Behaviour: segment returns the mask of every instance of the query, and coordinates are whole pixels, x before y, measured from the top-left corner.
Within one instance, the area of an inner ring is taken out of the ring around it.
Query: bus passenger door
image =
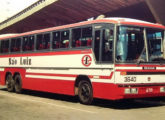
[[[114,33],[114,26],[110,24],[99,24],[95,26],[94,37],[95,35],[94,42],[94,52],[95,56],[96,64],[100,69],[103,76],[105,75],[106,76],[112,76],[113,72],[114,72],[113,55],[114,49],[113,51]],[[113,80],[110,81],[114,81],[114,77],[110,78],[113,79]]]
[[[110,99],[112,99],[113,96],[114,98],[114,92],[112,92],[114,85],[114,72],[113,55],[114,55],[113,52],[114,52],[113,47],[114,29],[113,31],[114,27],[112,25],[108,24],[97,24],[96,26],[95,24],[94,39],[94,43],[93,48],[95,56],[96,64],[96,71],[100,71],[96,73],[100,76],[97,78],[93,80],[98,82],[93,82],[94,93],[94,97]]]

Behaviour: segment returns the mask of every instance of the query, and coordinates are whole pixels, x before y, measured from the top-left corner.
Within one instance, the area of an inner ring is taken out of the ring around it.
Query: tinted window
[[[110,25],[106,24],[108,25],[96,25],[95,28],[95,37],[94,46],[94,50],[96,61],[109,63],[113,61],[113,49],[114,33],[114,27]]]
[[[72,47],[76,47],[91,46],[92,44],[92,27],[87,27],[83,28],[77,28],[72,30]]]
[[[53,49],[62,48],[68,48],[69,46],[69,30],[65,30],[67,31],[61,31],[53,32],[53,38],[52,45]]]
[[[59,48],[60,44],[60,32],[53,32],[53,38],[52,45],[53,49],[55,49]]]
[[[103,30],[103,35],[102,39],[103,37],[102,50],[102,61],[103,61],[107,62],[112,61],[113,48],[113,44],[114,34],[113,28],[111,29],[107,28]]]
[[[0,51],[1,53],[5,53],[9,52],[9,40],[3,40],[2,39],[1,44],[0,48],[1,46]]]
[[[65,31],[63,31],[62,30],[61,35],[60,48],[68,48],[69,44],[69,30]]]
[[[50,34],[48,33],[46,34],[41,34],[37,35],[37,44],[36,42],[37,46],[36,49],[39,50],[45,49],[49,49],[50,47]]]
[[[34,50],[34,36],[25,36],[27,37],[23,37],[23,51],[30,51]]]
[[[101,32],[102,31],[98,30],[96,31],[95,32],[95,42],[94,47],[95,45],[94,49],[96,61],[99,61],[100,51],[99,53],[100,49],[100,45],[101,37]]]
[[[15,39],[11,39],[11,46],[10,49],[11,47],[11,52],[15,52],[20,51],[21,45],[21,38],[13,38]]]
[[[49,34],[44,34],[43,39],[43,49],[49,49],[50,47],[50,34],[48,33]]]

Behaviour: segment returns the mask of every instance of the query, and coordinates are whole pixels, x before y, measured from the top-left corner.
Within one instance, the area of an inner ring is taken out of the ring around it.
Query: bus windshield
[[[145,43],[144,28],[136,27],[134,27],[120,26],[118,30],[117,36],[116,59],[117,62],[158,62],[161,60],[163,60],[163,48],[162,44],[163,40],[163,30],[152,29],[150,28],[146,28],[146,34],[147,44],[146,46]],[[148,51],[148,53],[146,53],[146,47],[147,45]],[[147,59],[147,55],[145,54],[148,54],[148,61]]]
[[[163,59],[163,31],[154,29],[148,29],[146,30],[148,45],[149,57],[149,61],[151,62],[155,61],[159,61]]]

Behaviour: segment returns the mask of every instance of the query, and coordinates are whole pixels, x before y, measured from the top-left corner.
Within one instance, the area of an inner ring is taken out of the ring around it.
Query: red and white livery
[[[165,26],[138,20],[123,18],[103,18],[103,19],[88,21],[67,25],[56,27],[8,36],[4,36],[0,38],[0,85],[6,85],[9,92],[15,91],[19,94],[24,89],[35,90],[75,96],[78,95],[81,103],[86,104],[90,104],[94,98],[98,98],[111,100],[115,100],[129,98],[135,98],[165,96],[165,43]]]

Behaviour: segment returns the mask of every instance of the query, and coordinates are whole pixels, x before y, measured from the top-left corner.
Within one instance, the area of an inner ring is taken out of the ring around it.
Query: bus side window
[[[53,49],[55,49],[59,48],[60,44],[60,32],[59,31],[57,32],[53,32],[53,38],[52,45]]]
[[[113,61],[112,60],[113,46],[113,41],[114,37],[113,33],[114,35],[113,29],[111,29],[107,28],[109,29],[104,29],[103,32],[103,37],[102,52],[102,61],[109,62]]]
[[[65,31],[63,31],[62,30],[61,35],[60,48],[68,48],[69,46],[69,30]]]
[[[38,50],[42,50],[43,48],[43,34],[39,34],[38,36],[37,34],[37,40],[36,45],[37,43],[36,49]]]
[[[29,36],[28,39],[29,37],[28,42],[28,50],[32,51],[33,49],[34,51],[34,36]]]
[[[23,50],[23,51],[27,51],[28,49],[28,37],[23,37],[23,48],[22,46]]]
[[[13,38],[15,39],[11,39],[11,49],[10,47],[11,52],[16,52],[20,51],[21,45],[21,38]]]
[[[11,52],[15,52],[15,47],[16,39],[11,39],[11,43],[10,50]]]
[[[92,27],[85,27],[87,28],[83,28],[82,31],[81,45],[82,46],[91,46],[92,44]]]
[[[92,46],[92,27],[84,27],[86,28],[81,28],[73,29],[72,32],[72,37],[73,35],[72,40],[72,47],[81,47]]]
[[[100,47],[100,42],[101,38],[100,40],[101,36],[100,35],[101,31],[100,30],[96,30],[98,31],[95,31],[95,36],[94,49],[96,61],[99,61],[100,51],[99,53]]]
[[[1,42],[1,46],[0,47],[1,47],[0,51],[1,53],[5,53],[9,52],[9,40],[2,40]]]
[[[0,53],[3,53],[4,51],[4,40],[0,41]]]
[[[15,47],[15,51],[20,51],[21,49],[21,38],[17,38],[16,40]]]
[[[27,37],[23,37],[23,49],[22,47],[23,51],[30,51],[34,50],[34,36],[25,36]]]
[[[43,39],[43,49],[49,49],[50,47],[50,34],[48,33],[46,34],[44,34]]]
[[[81,28],[76,28],[78,29],[73,29],[72,32],[72,47],[80,47],[81,45],[81,40],[80,42],[81,34]]]

